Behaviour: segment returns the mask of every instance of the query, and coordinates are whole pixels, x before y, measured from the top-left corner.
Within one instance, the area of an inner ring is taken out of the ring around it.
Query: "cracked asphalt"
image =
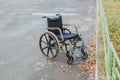
[[[79,64],[75,64],[70,66],[66,64],[65,58],[65,54],[61,54],[57,57],[55,61],[52,61],[45,59],[39,48],[39,39],[42,33],[44,32],[47,25],[45,19],[42,19],[42,16],[46,15],[53,15],[57,13],[59,13],[63,14],[63,23],[69,24],[73,24],[77,25],[79,33],[82,34],[83,37],[86,45],[89,46],[92,41],[93,41],[95,37],[96,17],[96,0],[0,0],[0,80],[88,80],[89,76],[89,72],[85,70],[80,69],[79,62]]]

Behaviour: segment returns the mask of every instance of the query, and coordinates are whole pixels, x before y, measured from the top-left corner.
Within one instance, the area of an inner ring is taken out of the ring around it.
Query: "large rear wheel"
[[[54,34],[50,32],[44,32],[46,33],[42,34],[41,38],[40,36],[39,44],[41,51],[43,54],[45,56],[50,59],[54,59],[57,55],[59,51],[59,45],[58,40]]]

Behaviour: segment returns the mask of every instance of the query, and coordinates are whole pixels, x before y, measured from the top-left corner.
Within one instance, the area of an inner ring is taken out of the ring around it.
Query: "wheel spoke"
[[[46,35],[45,34],[45,38],[48,44],[48,42],[49,42]]]
[[[45,41],[41,41],[42,44],[42,42],[47,45],[47,43]]]
[[[50,38],[49,43],[51,43],[51,39]]]
[[[47,57],[49,57],[49,52],[50,48],[48,47],[47,53]]]
[[[51,48],[50,50],[53,57],[54,55],[54,54]]]
[[[43,48],[43,50],[48,48],[48,46],[47,46]]]

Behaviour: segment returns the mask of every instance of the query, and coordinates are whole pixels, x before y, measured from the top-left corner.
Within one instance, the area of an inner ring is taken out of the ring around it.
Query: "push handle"
[[[47,16],[43,16],[42,18],[47,18]]]
[[[43,16],[42,18],[49,18],[47,16]],[[60,14],[56,14],[56,16],[60,16]]]
[[[60,14],[56,14],[56,16],[60,16]]]

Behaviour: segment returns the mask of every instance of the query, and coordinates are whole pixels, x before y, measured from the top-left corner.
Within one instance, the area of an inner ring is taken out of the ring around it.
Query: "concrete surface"
[[[42,33],[46,29],[44,29],[46,25],[46,20],[41,18],[44,15],[52,15],[58,13],[62,13],[63,15],[63,23],[71,24],[75,24],[77,25],[79,29],[79,33],[81,33],[87,46],[93,41],[95,33],[96,13],[96,0],[0,0],[0,80],[88,80],[89,73],[87,71],[80,69],[80,68],[79,64],[75,64],[71,66],[67,65],[65,61],[65,54],[60,54],[55,61],[46,60],[41,52],[39,48],[39,39]]]

